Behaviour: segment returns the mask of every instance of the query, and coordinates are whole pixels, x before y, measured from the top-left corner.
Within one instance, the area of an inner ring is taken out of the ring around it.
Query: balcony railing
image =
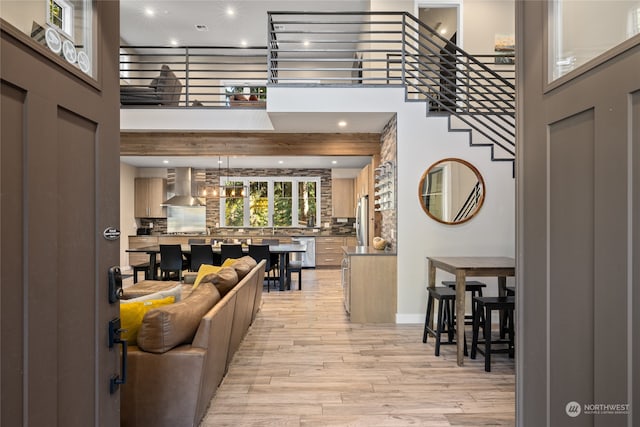
[[[267,46],[248,48],[218,47],[191,47],[169,48],[129,46],[121,48],[121,78],[128,91],[141,91],[139,105],[226,108],[265,108],[269,86],[394,86],[405,87],[407,101],[425,101],[428,113],[445,113],[454,115],[508,153],[514,156],[514,116],[515,112],[514,55],[502,53],[471,55],[410,14],[402,12],[269,12]],[[159,70],[163,65],[168,67],[180,84],[175,86],[158,84]],[[164,95],[153,92],[164,89]],[[172,96],[173,102],[163,102]]]

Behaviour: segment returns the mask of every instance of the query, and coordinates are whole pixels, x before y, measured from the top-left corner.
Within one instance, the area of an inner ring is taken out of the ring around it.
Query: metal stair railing
[[[357,85],[378,86],[401,85],[405,87],[407,101],[426,101],[429,114],[449,114],[487,140],[478,144],[501,147],[511,161],[515,155],[515,111],[514,56],[503,54],[473,56],[407,12],[268,12],[268,39],[269,85]]]

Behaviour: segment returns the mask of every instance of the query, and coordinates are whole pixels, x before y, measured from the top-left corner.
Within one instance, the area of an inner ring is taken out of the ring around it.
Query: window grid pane
[[[250,212],[249,225],[252,227],[261,227],[268,226],[268,204],[269,200],[268,195],[268,182],[264,181],[257,182],[250,182],[249,188],[250,202]]]

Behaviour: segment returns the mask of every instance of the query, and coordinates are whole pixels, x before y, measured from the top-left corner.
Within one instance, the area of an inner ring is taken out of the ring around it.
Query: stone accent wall
[[[218,185],[220,176],[235,176],[250,177],[254,176],[267,177],[320,177],[321,181],[321,204],[320,208],[321,220],[321,224],[316,224],[316,227],[322,227],[323,223],[331,222],[331,169],[278,169],[274,168],[266,169],[237,169],[215,168],[213,169],[194,169],[192,179],[197,183],[208,185]],[[219,199],[211,197],[206,197],[206,223],[209,228],[213,230],[216,226],[220,224],[220,204]],[[168,182],[171,183],[172,175],[172,170],[170,170],[168,176]]]
[[[380,163],[387,161],[391,161],[396,168],[397,166],[397,116],[395,115],[385,126],[381,134],[381,150]],[[385,210],[381,211],[381,237],[390,242],[392,248],[396,250],[397,222],[397,176],[397,172],[394,174],[395,178],[394,188],[395,186],[396,201],[393,209]]]

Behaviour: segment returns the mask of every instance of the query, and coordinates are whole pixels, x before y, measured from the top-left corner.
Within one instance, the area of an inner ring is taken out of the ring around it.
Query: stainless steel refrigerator
[[[357,246],[364,246],[368,245],[368,209],[369,207],[368,196],[363,196],[358,199],[356,210],[356,230]]]

